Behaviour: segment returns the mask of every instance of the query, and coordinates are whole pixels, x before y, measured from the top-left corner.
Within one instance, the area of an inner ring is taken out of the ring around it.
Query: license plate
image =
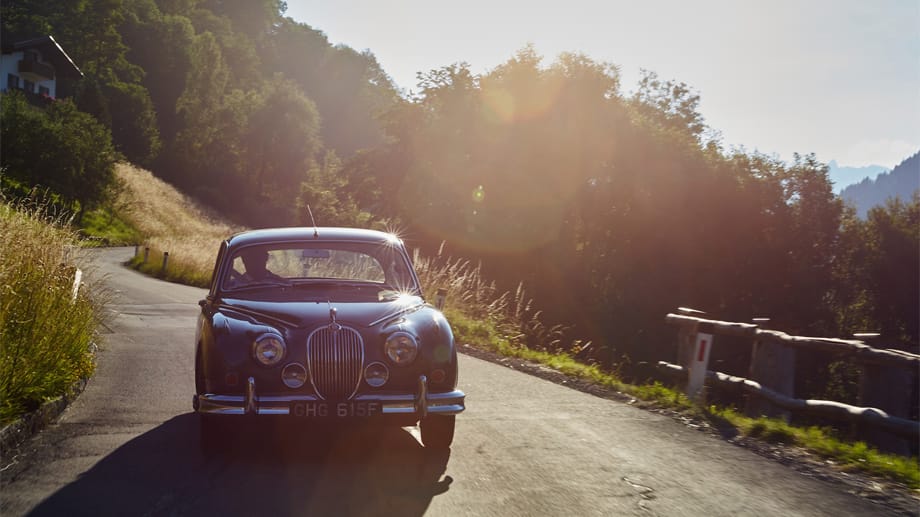
[[[340,402],[314,401],[297,401],[292,402],[290,410],[292,415],[296,417],[313,418],[364,418],[376,416],[381,413],[381,406],[380,402],[372,401],[352,401]]]

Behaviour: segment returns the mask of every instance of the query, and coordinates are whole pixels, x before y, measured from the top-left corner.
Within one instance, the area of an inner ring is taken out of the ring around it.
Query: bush
[[[55,101],[47,111],[31,106],[20,92],[11,92],[2,96],[2,125],[0,129],[0,158],[4,171],[3,184],[18,184],[26,188],[39,187],[50,189],[64,204],[64,208],[75,211],[78,222],[84,212],[98,206],[103,200],[114,178],[115,152],[109,131],[88,114],[78,111],[71,101]]]

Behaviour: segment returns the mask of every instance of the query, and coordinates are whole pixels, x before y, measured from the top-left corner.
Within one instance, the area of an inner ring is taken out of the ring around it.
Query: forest
[[[77,214],[105,204],[117,159],[143,166],[237,223],[253,227],[312,224],[305,208],[309,205],[319,226],[373,226],[398,232],[412,248],[472,260],[502,290],[524,289],[532,302],[529,310],[554,332],[523,336],[529,346],[564,350],[590,342],[594,361],[629,371],[629,365],[672,358],[673,330],[664,326],[664,315],[682,305],[701,310],[716,318],[739,321],[768,316],[775,328],[803,335],[846,337],[857,331],[878,331],[886,347],[917,351],[920,278],[920,196],[874,208],[863,221],[834,193],[824,165],[805,149],[792,162],[724,147],[699,112],[700,95],[690,85],[646,71],[637,85],[621,85],[619,67],[573,52],[546,59],[527,45],[487,74],[474,74],[463,61],[420,73],[412,93],[398,90],[370,52],[332,44],[321,30],[285,17],[285,3],[277,0],[5,0],[0,7],[4,37],[53,36],[84,73],[73,98],[38,112],[13,92],[2,95],[2,182],[7,194],[48,187]]]

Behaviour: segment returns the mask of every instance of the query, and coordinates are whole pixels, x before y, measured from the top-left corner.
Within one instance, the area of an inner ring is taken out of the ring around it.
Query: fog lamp
[[[304,385],[307,379],[307,371],[300,363],[292,363],[285,366],[282,371],[282,380],[285,385],[290,388],[299,388]]]
[[[365,381],[372,387],[378,387],[382,386],[387,382],[389,373],[387,368],[383,363],[375,362],[367,366],[364,373]]]

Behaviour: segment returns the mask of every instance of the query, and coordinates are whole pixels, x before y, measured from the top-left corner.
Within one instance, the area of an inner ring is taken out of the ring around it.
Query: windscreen
[[[387,244],[336,242],[283,243],[246,246],[234,251],[230,258],[230,268],[225,271],[222,288],[227,291],[254,285],[277,283],[284,284],[306,283],[313,281],[330,281],[378,284],[382,287],[405,292],[417,292],[417,285],[401,248]]]

